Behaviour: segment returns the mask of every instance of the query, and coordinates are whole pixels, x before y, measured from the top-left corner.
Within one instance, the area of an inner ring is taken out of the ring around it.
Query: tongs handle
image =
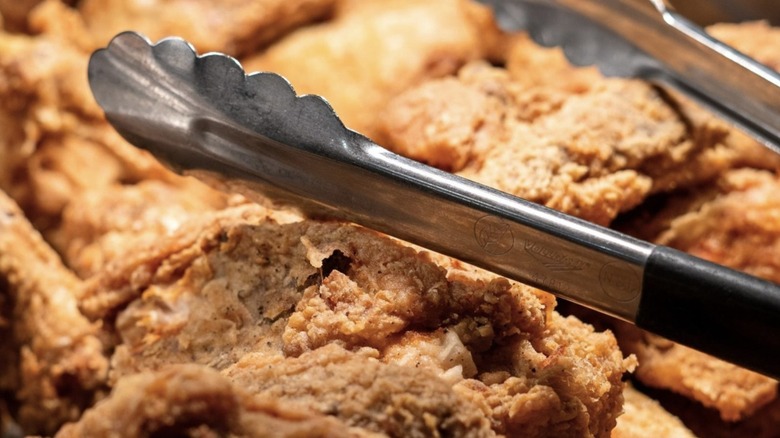
[[[535,286],[603,312],[647,326],[668,337],[770,375],[780,376],[780,305],[779,286],[618,233],[399,156],[345,128],[328,104],[317,96],[297,97],[288,82],[276,74],[264,73],[247,76],[233,58],[212,54],[201,57],[183,40],[168,39],[153,46],[136,34],[124,33],[93,55],[89,67],[90,86],[108,119],[123,136],[183,172],[193,172],[235,190],[249,188],[278,201],[292,203],[311,213],[353,221]],[[731,320],[721,317],[737,306],[736,320],[748,319],[755,323],[735,326],[732,336],[724,336]],[[701,327],[684,320],[690,317],[698,318]],[[758,355],[757,346],[770,349],[766,355]]]
[[[768,288],[766,283],[754,277],[700,259],[668,247],[656,246],[645,265],[643,294],[635,322],[637,326],[702,351],[775,377],[780,377],[780,290],[777,286]]]

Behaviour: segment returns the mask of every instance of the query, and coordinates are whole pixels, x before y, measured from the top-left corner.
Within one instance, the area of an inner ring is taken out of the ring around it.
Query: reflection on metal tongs
[[[181,173],[193,174],[232,190],[254,193],[296,206],[308,214],[349,220],[485,268],[625,320],[682,343],[772,376],[780,378],[780,286],[660,246],[656,246],[395,155],[345,127],[327,103],[319,96],[296,96],[287,80],[271,72],[246,75],[236,60],[221,54],[197,55],[189,44],[179,39],[166,39],[154,45],[135,33],[123,33],[91,57],[88,74],[94,95],[115,128],[132,143],[149,151]],[[713,66],[698,67],[683,59],[673,58],[676,70],[667,70],[664,64],[645,56],[646,60],[615,64],[647,77],[662,78],[717,104],[724,94],[711,94],[711,85],[696,89],[697,77],[715,79]],[[744,107],[758,111],[777,110],[779,92],[757,79],[739,83],[742,96],[763,89],[761,99],[744,103]],[[627,1],[600,0],[637,22],[628,27],[640,29],[656,26],[649,9],[631,13]],[[762,133],[764,140],[777,141],[779,118],[766,120],[749,113],[746,123]],[[573,0],[548,3],[576,3],[589,13],[605,13],[595,2]],[[572,19],[548,11],[548,21]],[[681,35],[660,40],[667,47]],[[553,32],[547,41],[569,37]],[[718,59],[718,72],[730,71]],[[721,109],[738,108],[733,102]],[[597,45],[594,55],[605,49]]]

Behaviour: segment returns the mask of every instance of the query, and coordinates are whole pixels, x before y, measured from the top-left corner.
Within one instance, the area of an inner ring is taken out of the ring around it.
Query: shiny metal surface
[[[279,201],[296,205],[307,213],[350,220],[555,293],[560,296],[632,322],[642,293],[643,267],[654,246],[401,157],[386,150],[344,127],[329,105],[318,96],[297,96],[284,78],[268,72],[246,76],[238,63],[227,56],[212,54],[198,57],[186,41],[167,39],[153,46],[137,34],[125,33],[116,37],[107,48],[96,52],[89,63],[89,77],[93,92],[109,120],[126,139],[148,150],[178,170],[211,177],[232,188],[249,188]]]
[[[702,29],[674,11],[666,0],[479,0],[494,8],[500,24],[507,29],[526,29],[535,41],[546,46],[561,46],[570,61],[578,65],[596,65],[607,75],[638,77],[674,87],[736,125],[774,151],[780,153],[780,74],[709,36]]]

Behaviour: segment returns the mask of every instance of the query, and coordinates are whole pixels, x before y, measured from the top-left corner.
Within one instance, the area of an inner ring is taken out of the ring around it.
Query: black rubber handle
[[[780,378],[780,286],[700,259],[667,247],[660,246],[654,249],[646,265],[643,283],[643,292],[636,320],[637,326],[690,347],[775,378]]]

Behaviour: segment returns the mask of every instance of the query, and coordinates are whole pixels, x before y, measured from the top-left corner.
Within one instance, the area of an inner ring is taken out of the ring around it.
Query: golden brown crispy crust
[[[110,396],[86,412],[78,422],[66,425],[57,433],[56,438],[81,437],[92,437],[205,436],[266,437],[285,437],[368,436],[355,430],[351,430],[334,419],[283,405],[277,401],[250,396],[245,390],[237,388],[217,372],[206,367],[189,364],[170,366],[160,371],[142,373],[123,379],[114,387]]]
[[[37,10],[32,26],[56,36],[1,38],[0,62],[0,144],[0,182],[34,214],[68,260],[90,282],[73,290],[86,314],[103,325],[103,335],[113,349],[115,395],[67,431],[93,436],[175,422],[187,433],[204,434],[272,427],[286,433],[292,422],[340,429],[344,424],[322,418],[323,413],[377,431],[430,433],[438,430],[530,436],[608,436],[622,402],[620,377],[630,364],[615,347],[614,337],[554,312],[552,297],[437,256],[426,254],[354,226],[306,221],[282,224],[268,219],[276,213],[249,204],[225,209],[227,201],[195,185],[180,182],[108,130],[81,77],[93,36],[111,27],[101,14],[135,5],[91,0],[81,3],[83,16],[52,1]],[[425,139],[407,138],[406,149],[422,148],[422,158],[510,190],[521,186],[505,173],[508,161],[531,163],[520,170],[542,182],[530,193],[544,202],[604,224],[653,192],[693,184],[740,160],[762,164],[758,154],[744,159],[755,143],[738,143],[716,122],[659,91],[633,82],[601,80],[592,69],[572,69],[556,50],[535,49],[525,36],[510,40],[506,70],[474,65],[411,96],[414,108],[398,126]],[[327,90],[368,133],[374,128],[378,109],[406,86],[452,72],[470,59],[485,57],[494,45],[495,28],[483,8],[452,0],[423,3],[399,0],[381,5],[398,7],[397,12],[379,12],[376,2],[345,1],[333,21],[292,35],[260,60],[292,69],[313,52],[330,57],[308,73],[313,91]],[[232,1],[224,14],[241,15],[241,26],[207,35],[215,49],[247,53],[265,42],[265,34],[250,42],[245,37],[258,22],[252,12],[259,4]],[[718,382],[732,411],[747,412],[767,395],[765,381]],[[197,367],[170,371],[167,364],[193,361],[223,370],[243,386],[285,400],[285,406],[271,406],[239,391],[213,372]],[[268,27],[273,37],[322,12],[314,8]],[[186,421],[204,408],[223,416],[197,428]],[[386,56],[381,48],[391,33],[404,56]],[[670,357],[690,367],[702,363],[681,349]],[[75,327],[95,339],[96,330],[75,312]],[[290,417],[288,402],[319,413]],[[343,86],[345,71],[359,90],[353,97]],[[535,147],[534,151],[499,147],[498,141]],[[203,35],[186,25],[176,24],[193,41]],[[0,284],[0,297],[12,297],[16,286]],[[296,8],[307,2],[268,2],[262,4]],[[536,165],[549,156],[558,161],[553,170]],[[374,40],[353,34],[386,30]],[[89,160],[99,172],[86,174],[83,164]],[[71,32],[84,18],[92,27]],[[161,395],[162,404],[145,404],[153,395]],[[0,369],[0,385],[14,379]],[[344,47],[348,57],[329,56]],[[57,39],[65,35],[78,50]],[[112,188],[93,192],[93,183]],[[430,124],[428,115],[445,114]],[[149,23],[141,12],[136,24]],[[134,384],[149,392],[133,393]]]
[[[467,61],[485,56],[499,34],[487,8],[466,0],[435,0],[423,2],[412,0],[343,0],[331,21],[296,31],[258,56],[242,60],[248,71],[260,70],[277,72],[288,79],[299,94],[319,94],[327,99],[347,126],[369,136],[373,136],[378,115],[390,98],[412,85],[417,84],[428,78],[451,74]]]
[[[13,389],[20,405],[18,418],[27,433],[52,433],[64,421],[76,419],[92,401],[95,391],[102,389],[107,374],[108,360],[103,354],[103,346],[97,335],[99,330],[79,313],[74,293],[80,285],[74,274],[63,267],[58,257],[28,222],[18,207],[0,191],[0,278],[5,286],[0,290],[12,308],[13,349],[18,353],[15,374],[20,378]],[[5,337],[4,343],[11,341]]]
[[[648,386],[667,389],[686,396],[699,402],[705,406],[717,409],[723,419],[727,421],[736,421],[752,415],[760,408],[777,397],[777,382],[773,379],[747,370],[651,334],[624,323],[618,323],[615,329],[623,352],[636,354],[640,365],[635,372],[635,377]]]
[[[384,144],[403,154],[438,166],[496,188],[600,224],[607,224],[619,213],[635,207],[651,193],[708,179],[729,164],[732,154],[719,143],[727,133],[725,126],[700,112],[678,110],[665,93],[638,81],[600,79],[583,89],[571,90],[556,86],[527,88],[523,82],[515,82],[506,70],[475,63],[462,68],[457,79],[449,78],[429,82],[402,94],[391,102],[382,119],[379,137]]]
[[[674,438],[692,438],[696,437],[683,423],[680,419],[667,411],[656,401],[627,384],[624,394],[624,412],[618,419],[617,426],[611,433],[611,438],[655,438],[659,437]]]
[[[78,10],[96,47],[105,46],[117,33],[130,29],[142,33],[153,41],[172,36],[184,38],[200,52],[220,51],[235,56],[251,54],[267,45],[286,33],[302,25],[327,17],[335,7],[337,0],[183,0],[166,1],[84,0],[78,3]]]
[[[778,216],[780,205],[777,200],[778,177],[770,172],[748,169],[728,171],[708,187],[696,187],[667,199],[662,209],[652,208],[651,217],[641,211],[626,228],[642,238],[671,246],[704,258],[775,281],[780,281],[780,246]],[[748,423],[761,423],[773,421],[759,418],[768,414],[760,408],[777,397],[777,381],[748,371],[622,324],[617,330],[622,349],[637,354],[640,364],[636,375],[643,383],[681,393],[717,410],[722,419],[732,422],[754,416]],[[780,32],[762,23],[749,23],[740,25],[717,25],[707,29],[716,36],[775,68],[780,67]],[[776,154],[768,153],[751,139],[733,130],[725,142],[739,152],[735,165],[776,168],[778,161]]]
[[[376,350],[364,349],[354,354],[333,343],[295,358],[284,359],[250,354],[224,373],[237,385],[264,398],[283,401],[337,417],[347,424],[396,437],[458,436],[463,437],[486,437],[495,436],[490,423],[476,407],[453,392],[451,386],[427,370],[381,363]]]

